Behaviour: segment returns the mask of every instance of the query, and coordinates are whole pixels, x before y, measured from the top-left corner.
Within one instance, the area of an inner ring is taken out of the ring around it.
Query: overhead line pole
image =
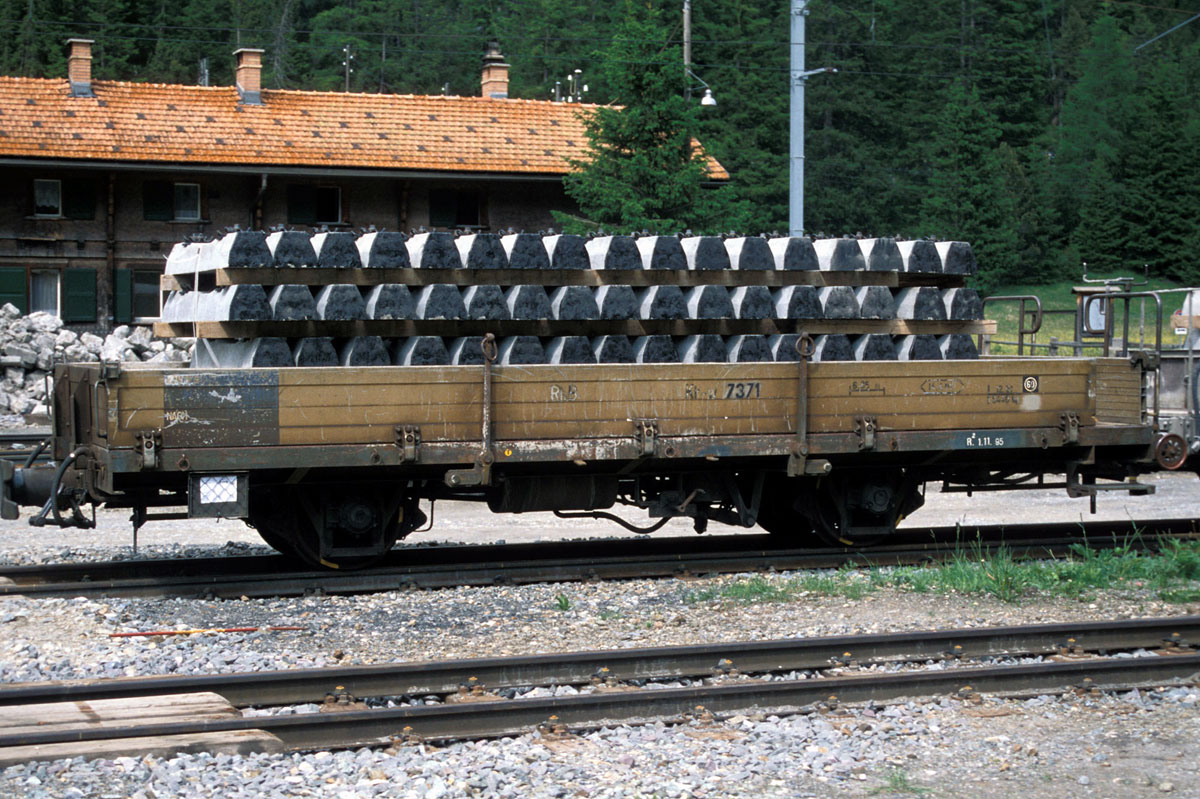
[[[804,160],[805,56],[805,18],[808,13],[806,0],[791,0],[790,42],[791,77],[790,102],[790,158],[789,181],[789,235],[802,236],[804,227]]]

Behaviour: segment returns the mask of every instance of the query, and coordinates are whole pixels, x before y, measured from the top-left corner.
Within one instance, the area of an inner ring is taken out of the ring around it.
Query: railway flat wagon
[[[921,505],[928,482],[969,491],[1061,486],[1078,498],[1109,489],[1148,493],[1137,474],[1184,465],[1189,451],[1184,438],[1156,430],[1156,353],[1096,358],[978,358],[970,335],[990,329],[958,263],[974,260],[960,243],[779,239],[505,237],[365,234],[238,234],[206,245],[177,245],[163,282],[169,295],[160,334],[199,336],[190,369],[122,363],[60,365],[54,373],[52,469],[3,466],[3,516],[15,519],[18,503],[41,508],[32,522],[87,525],[86,502],[132,508],[134,523],[178,516],[244,518],[270,545],[314,563],[345,568],[366,564],[426,522],[425,503],[442,499],[482,500],[497,512],[551,511],[631,522],[609,511],[619,504],[648,512],[651,532],[670,518],[689,517],[701,533],[711,521],[852,546],[881,539]]]

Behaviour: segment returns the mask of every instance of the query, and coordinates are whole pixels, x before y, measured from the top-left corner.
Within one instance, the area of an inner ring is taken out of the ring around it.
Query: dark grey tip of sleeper
[[[271,251],[274,267],[315,267],[317,263],[317,257],[308,235],[299,231],[280,231],[267,235],[266,242]]]
[[[367,318],[375,320],[400,320],[413,318],[415,310],[415,304],[408,286],[401,284],[381,284],[371,288],[368,293],[365,304]]]
[[[841,286],[834,287],[824,287],[819,290],[819,296],[822,306],[824,317],[828,319],[852,319],[859,318],[860,312],[853,288]]]
[[[543,246],[547,249],[551,269],[590,269],[590,257],[584,239],[580,236],[569,234],[562,234],[543,237]]]
[[[872,361],[897,360],[897,352],[890,335],[882,334],[867,334],[859,337],[854,344],[854,352],[855,360],[862,361]]]
[[[338,353],[339,363],[343,366],[374,366],[387,365],[391,364],[391,358],[383,341],[379,336],[363,336],[348,339],[341,344]]]
[[[734,318],[734,308],[730,298],[728,289],[722,285],[694,286],[686,291],[685,300],[687,308],[687,318],[694,319],[727,319]]]
[[[902,289],[897,293],[895,301],[897,318],[905,320],[936,321],[946,320],[946,308],[940,292],[936,288],[925,286]]]
[[[584,286],[563,286],[556,288],[550,297],[552,317],[557,320],[594,320],[599,318],[600,311],[591,289]]]
[[[766,340],[773,360],[779,362],[790,362],[799,360],[799,354],[796,349],[796,344],[801,335],[792,333],[773,335]]]
[[[454,365],[481,365],[485,362],[482,350],[483,336],[468,336],[454,339],[449,352],[450,363]]]
[[[549,298],[544,287],[539,285],[517,285],[509,288],[505,295],[505,300],[512,319],[517,320],[547,320],[553,317]]]
[[[856,300],[859,305],[861,318],[887,320],[896,319],[896,310],[892,294],[889,288],[881,286],[863,286],[856,290]]]
[[[688,268],[694,270],[718,270],[730,268],[730,260],[722,239],[712,236],[686,237],[680,241],[687,260]]]
[[[979,353],[973,337],[966,334],[949,334],[938,338],[938,345],[944,359],[949,360],[971,360],[978,359]]]
[[[277,321],[299,321],[317,319],[317,313],[316,304],[310,288],[306,285],[287,284],[275,286],[272,290],[268,300],[271,310],[271,318]]]
[[[503,365],[519,365],[542,364],[546,363],[546,353],[538,337],[534,336],[513,336],[502,339],[499,347],[498,362]]]
[[[358,237],[357,244],[361,264],[367,268],[409,268],[411,264],[404,234],[393,231],[374,231]]]
[[[772,252],[775,262],[775,268],[782,270],[816,270],[820,268],[819,260],[813,245],[812,240],[807,237],[786,237],[769,240],[768,244]]]
[[[863,239],[859,243],[865,259],[867,269],[873,271],[901,271],[905,265],[896,241],[892,238]]]
[[[461,267],[461,262],[453,235],[446,231],[418,233],[406,241],[411,266],[418,268],[448,269]]]
[[[392,348],[391,354],[393,362],[397,365],[412,366],[435,365],[445,365],[450,363],[449,355],[441,338],[436,336],[415,336],[404,339],[397,339]]]
[[[684,363],[701,363],[724,362],[728,360],[728,351],[724,341],[720,335],[710,334],[702,334],[683,337],[678,346],[679,360]]]
[[[774,361],[773,355],[765,337],[760,335],[738,335],[730,338],[727,348],[729,361],[733,363],[760,362]]]
[[[773,318],[775,313],[775,304],[769,288],[765,286],[739,286],[730,292],[732,305],[737,319],[766,319]]]
[[[942,296],[946,311],[947,319],[957,321],[982,320],[983,312],[982,303],[977,291],[969,288],[953,288],[945,291]]]
[[[842,334],[817,335],[814,344],[814,352],[811,360],[818,362],[837,361],[855,361],[854,349],[846,335]]]
[[[678,238],[671,236],[646,236],[636,240],[636,245],[639,251],[643,268],[652,269],[683,270],[687,268],[687,261]]]
[[[647,287],[641,290],[638,295],[639,305],[639,318],[645,320],[672,319],[687,319],[687,310],[682,291],[678,285],[661,285]]]
[[[269,320],[271,316],[271,309],[261,285],[242,284],[220,288],[210,292],[194,292],[188,295],[188,300],[179,304],[178,311],[188,317],[195,315],[196,319],[186,319],[186,321],[256,321]]]
[[[606,335],[597,337],[592,342],[593,351],[597,362],[604,364],[635,363],[634,349],[627,336],[621,335]]]
[[[813,242],[814,249],[818,258],[819,268],[824,271],[860,271],[866,269],[866,262],[857,240],[851,239],[820,239]]]
[[[939,273],[943,270],[941,260],[934,242],[922,239],[912,241],[898,242],[897,246],[901,253],[905,266],[905,271],[915,273]]]
[[[467,319],[488,320],[508,320],[512,318],[504,293],[499,285],[485,284],[468,286],[462,292],[462,301],[466,310]]]
[[[904,336],[897,350],[898,360],[904,361],[927,360],[943,360],[936,336],[923,334]]]
[[[552,364],[596,364],[596,357],[592,349],[588,338],[583,336],[565,336],[551,339],[545,349],[545,356],[547,361]]]
[[[361,292],[356,285],[348,284],[331,284],[321,288],[316,297],[316,305],[318,318],[325,321],[346,320],[360,320],[366,318],[366,308]]]
[[[285,340],[277,337],[240,340],[210,339],[198,339],[192,361],[192,368],[278,368],[293,365],[292,353]]]
[[[959,242],[936,242],[936,248],[941,260],[943,272],[949,274],[975,275],[977,266],[976,259],[970,244],[966,242]]]
[[[491,233],[478,233],[461,236],[455,242],[461,261],[462,266],[472,269],[507,269],[510,263],[498,236]]]
[[[551,268],[549,255],[540,235],[525,233],[519,233],[506,235],[501,238],[501,243],[507,256],[509,269],[546,269]]]
[[[311,240],[314,250],[317,254],[317,266],[324,268],[361,268],[362,264],[358,249],[356,240],[353,234],[347,231],[335,231],[315,234]]]
[[[813,286],[788,286],[779,289],[773,294],[776,318],[785,319],[818,319],[823,318],[824,314],[818,290]]]
[[[760,237],[727,238],[724,242],[731,268],[743,271],[775,270],[775,259],[767,240]]]
[[[229,267],[240,268],[255,268],[273,266],[274,258],[266,242],[266,234],[261,231],[237,231],[226,235],[232,238],[229,243],[229,250],[227,260]]]
[[[601,236],[587,241],[585,245],[589,258],[591,269],[624,270],[642,270],[641,256],[634,239],[628,236]]]
[[[330,338],[326,337],[309,337],[296,340],[292,350],[295,366],[312,367],[336,366],[339,362],[339,358]]]
[[[679,356],[673,341],[671,337],[666,335],[639,336],[633,344],[634,360],[638,363],[671,363],[679,361]]]
[[[639,305],[637,297],[632,287],[627,285],[606,285],[596,289],[593,296],[600,311],[600,318],[606,320],[625,320],[637,318]]]
[[[421,288],[415,299],[415,318],[423,320],[436,319],[463,319],[466,315],[466,310],[459,290],[456,286],[448,284],[432,284]]]

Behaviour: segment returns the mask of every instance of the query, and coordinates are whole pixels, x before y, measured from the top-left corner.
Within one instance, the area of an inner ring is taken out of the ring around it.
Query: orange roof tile
[[[71,97],[66,79],[41,79],[0,76],[0,158],[12,157],[217,165],[267,165],[563,175],[570,169],[565,159],[583,157],[587,144],[580,116],[596,106],[536,100],[294,91],[262,91],[263,105],[240,105],[236,88],[94,81],[95,97]],[[710,177],[720,180],[730,177],[720,164],[710,158]]]

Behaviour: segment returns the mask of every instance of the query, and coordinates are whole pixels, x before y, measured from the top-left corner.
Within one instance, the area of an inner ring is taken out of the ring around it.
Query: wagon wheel
[[[800,545],[811,545],[817,543],[812,522],[800,508],[801,502],[796,480],[773,475],[769,475],[763,488],[762,498],[756,519],[757,523],[773,537]]]
[[[364,490],[341,492],[302,490],[291,487],[252,491],[250,521],[266,543],[281,552],[316,567],[359,570],[380,561],[398,540],[421,526],[426,521],[415,498],[389,496],[389,492]]]
[[[915,479],[901,471],[883,473],[871,472],[836,475],[819,479],[801,501],[817,536],[831,546],[862,547],[876,544],[892,535],[898,525],[906,516],[920,507],[924,501]]]

